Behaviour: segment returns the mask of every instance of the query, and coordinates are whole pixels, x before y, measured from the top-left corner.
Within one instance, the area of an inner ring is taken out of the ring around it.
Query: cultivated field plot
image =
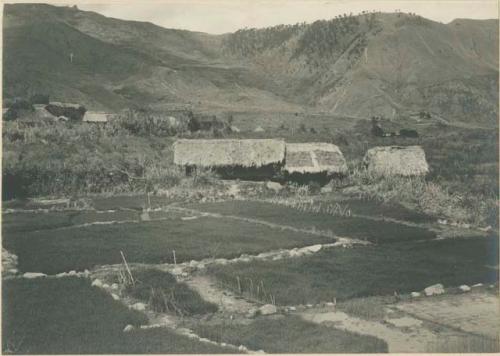
[[[62,279],[14,280],[4,281],[2,291],[2,322],[9,327],[3,328],[2,343],[4,352],[23,354],[96,354],[129,353],[133,354],[156,353],[234,353],[234,350],[198,342],[187,337],[178,335],[166,328],[144,329],[136,329],[128,333],[122,332],[126,325],[138,326],[148,324],[146,316],[139,312],[130,310],[124,305],[116,301],[107,293],[91,286],[88,280],[73,277]]]
[[[215,323],[205,324],[201,323],[195,326],[195,330],[200,336],[221,342],[236,344],[243,344],[254,350],[264,350],[269,353],[344,353],[380,353],[387,352],[387,344],[383,341],[371,336],[362,335],[312,323],[303,320],[298,316],[277,316],[269,318],[260,318],[248,324],[228,323]]]
[[[97,265],[121,263],[120,251],[124,252],[129,262],[152,263],[173,263],[173,249],[179,262],[209,258],[233,258],[245,253],[252,254],[283,248],[300,247],[320,243],[331,243],[336,241],[331,238],[290,231],[284,231],[255,223],[210,217],[197,216],[190,220],[178,219],[132,223],[106,224],[50,230],[27,231],[6,231],[3,237],[3,246],[19,257],[19,271],[41,272],[50,274],[73,270],[90,269]],[[23,225],[29,230],[29,219]]]
[[[210,271],[224,286],[236,291],[241,288],[242,292],[258,298],[273,296],[278,305],[293,305],[333,301],[334,297],[340,300],[356,297],[376,295],[391,295],[395,292],[404,293],[419,291],[432,284],[441,283],[446,286],[454,286],[484,282],[495,283],[498,279],[498,270],[494,267],[498,260],[498,243],[496,238],[469,238],[421,242],[389,244],[374,246],[356,246],[350,249],[336,248],[326,250],[310,256],[278,261],[260,261],[249,264],[243,263],[211,267]],[[264,286],[265,294],[256,292],[256,286]]]
[[[292,226],[303,229],[315,229],[321,231],[329,231],[338,236],[354,238],[379,243],[383,243],[403,241],[432,239],[436,237],[435,233],[424,228],[409,226],[392,222],[382,221],[375,221],[363,218],[334,216],[324,213],[315,213],[270,203],[250,201],[224,201],[226,202],[212,203],[186,204],[186,207],[201,211],[261,220],[273,223]]]

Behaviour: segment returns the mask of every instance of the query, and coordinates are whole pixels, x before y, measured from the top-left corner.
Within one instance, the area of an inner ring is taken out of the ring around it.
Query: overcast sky
[[[356,13],[366,10],[374,10],[386,12],[393,12],[397,9],[406,12],[413,12],[430,19],[446,23],[456,18],[466,18],[483,19],[498,18],[498,0],[492,0],[375,0],[243,0],[180,0],[112,1],[92,0],[93,2],[81,3],[75,2],[80,9],[98,12],[106,16],[129,20],[148,21],[167,28],[175,28],[206,32],[216,34],[231,32],[244,27],[263,27],[281,24],[291,24],[299,22],[312,22],[319,19],[328,19],[344,13]]]

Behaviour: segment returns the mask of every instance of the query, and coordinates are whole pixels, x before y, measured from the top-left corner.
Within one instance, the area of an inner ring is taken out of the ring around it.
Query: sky
[[[447,23],[456,18],[489,19],[498,17],[498,0],[338,0],[195,0],[145,0],[139,1],[91,0],[85,3],[75,2],[70,5],[76,4],[82,10],[94,11],[106,16],[128,20],[147,21],[168,28],[174,28],[218,34],[235,31],[241,28],[250,27],[266,27],[281,24],[293,24],[299,22],[313,22],[320,19],[329,19],[344,13],[358,13],[364,10],[373,10],[385,12],[393,12],[398,9],[404,12],[413,12],[430,19],[441,22]]]

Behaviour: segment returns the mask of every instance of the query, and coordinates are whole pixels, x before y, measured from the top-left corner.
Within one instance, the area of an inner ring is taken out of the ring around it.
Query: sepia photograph
[[[47,4],[4,0],[1,8],[2,72],[1,328],[2,354],[235,354],[500,353],[499,226],[499,0],[79,0],[55,0]]]

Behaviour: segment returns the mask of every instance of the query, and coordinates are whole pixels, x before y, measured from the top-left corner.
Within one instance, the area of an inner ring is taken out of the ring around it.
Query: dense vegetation
[[[91,287],[88,280],[74,277],[62,279],[44,279],[32,280],[20,279],[4,281],[2,291],[2,349],[3,353],[28,354],[100,354],[195,353],[226,353],[235,351],[195,341],[187,337],[178,335],[166,328],[160,328],[144,330],[138,328],[126,334],[122,330],[129,324],[137,327],[148,323],[145,314],[129,309],[121,303],[114,301],[110,295],[100,289]]]
[[[260,318],[246,325],[228,322],[206,325],[200,324],[194,329],[200,336],[221,342],[245,345],[253,350],[263,350],[268,353],[387,353],[387,344],[383,341],[371,336],[357,334],[327,326],[305,321],[295,315],[276,319]]]
[[[268,302],[271,295],[278,305],[291,305],[323,302],[375,295],[390,295],[422,290],[432,284],[441,283],[445,286],[456,286],[481,282],[493,283],[498,280],[498,271],[493,266],[498,262],[498,240],[494,238],[471,238],[467,239],[451,239],[421,243],[397,243],[375,246],[360,246],[349,249],[334,249],[326,250],[310,256],[279,261],[259,261],[251,264],[243,263],[211,267],[211,273],[225,286],[237,292],[241,288],[244,294]],[[253,286],[263,286],[260,290]],[[261,293],[263,287],[267,293]]]

